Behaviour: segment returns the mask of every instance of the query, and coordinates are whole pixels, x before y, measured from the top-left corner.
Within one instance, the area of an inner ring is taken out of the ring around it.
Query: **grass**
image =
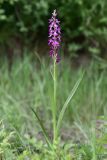
[[[85,67],[85,74],[81,83],[71,102],[69,104],[64,117],[63,118],[63,126],[61,130],[61,142],[58,151],[56,148],[57,157],[55,157],[54,153],[50,150],[46,144],[40,128],[34,114],[33,113],[30,108],[32,107],[39,115],[39,116],[51,138],[52,136],[52,129],[51,112],[50,108],[52,100],[52,94],[53,96],[52,87],[53,83],[52,78],[52,65],[49,61],[51,60],[45,58],[39,59],[41,58],[37,56],[31,57],[26,55],[23,60],[18,59],[14,60],[11,73],[8,72],[7,65],[7,61],[5,60],[1,62],[0,75],[0,118],[1,122],[0,137],[0,155],[3,159],[10,160],[16,159],[19,160],[29,159],[34,160],[55,160],[59,159],[64,160],[107,160],[107,148],[103,146],[107,144],[107,130],[106,126],[107,106],[107,95],[106,91],[107,85],[107,65],[105,60],[99,59],[95,59],[91,62],[89,66]],[[71,90],[77,81],[81,76],[83,72],[84,68],[80,67],[77,69],[71,67],[71,62],[68,60],[62,60],[60,64],[57,67],[58,72],[57,93],[57,107],[58,111],[60,111],[71,91]],[[58,113],[57,118],[58,120],[59,115]]]

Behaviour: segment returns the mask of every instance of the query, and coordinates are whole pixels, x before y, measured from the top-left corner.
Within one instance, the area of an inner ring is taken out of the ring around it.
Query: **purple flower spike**
[[[48,44],[50,47],[50,55],[53,59],[54,56],[56,59],[57,64],[60,60],[60,56],[59,58],[58,52],[60,45],[61,40],[61,36],[60,33],[61,35],[60,27],[59,23],[61,22],[56,18],[57,14],[55,9],[52,14],[51,20],[50,18],[49,21],[49,37]]]

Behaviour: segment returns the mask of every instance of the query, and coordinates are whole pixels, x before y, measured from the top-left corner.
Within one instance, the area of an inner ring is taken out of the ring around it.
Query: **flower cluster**
[[[55,57],[56,58],[56,62],[59,62],[60,60],[60,56],[59,58],[58,52],[60,45],[61,40],[61,36],[60,33],[61,35],[60,27],[59,23],[61,22],[56,18],[57,14],[55,9],[52,14],[51,20],[50,18],[49,21],[49,37],[48,44],[50,47],[50,55],[51,57]]]

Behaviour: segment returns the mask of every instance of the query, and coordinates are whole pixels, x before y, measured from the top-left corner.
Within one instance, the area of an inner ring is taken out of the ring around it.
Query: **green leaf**
[[[73,97],[77,90],[83,78],[84,72],[83,73],[81,77],[80,77],[74,86],[70,94],[66,100],[59,115],[57,126],[57,130],[59,133],[60,128],[64,115],[65,112],[67,108],[69,103]]]
[[[35,110],[31,107],[31,109],[35,115],[38,121],[43,133],[45,139],[49,147],[52,148],[51,141],[50,143],[49,137],[43,124],[41,120]]]

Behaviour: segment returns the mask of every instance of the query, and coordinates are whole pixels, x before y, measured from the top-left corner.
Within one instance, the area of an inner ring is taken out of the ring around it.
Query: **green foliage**
[[[106,160],[107,150],[107,117],[107,97],[106,91],[107,85],[107,62],[99,58],[93,61],[87,68],[83,79],[82,80],[77,93],[72,100],[72,104],[70,100],[72,93],[69,97],[68,96],[76,81],[80,77],[82,77],[82,69],[80,68],[77,70],[72,70],[71,65],[68,60],[62,61],[61,62],[58,75],[59,79],[58,83],[57,98],[57,108],[59,112],[63,105],[67,97],[68,98],[66,102],[68,106],[67,110],[63,117],[63,129],[61,129],[61,140],[59,145],[54,145],[54,150],[50,149],[46,143],[34,115],[30,109],[30,107],[34,108],[38,113],[50,138],[52,137],[52,132],[51,128],[52,124],[52,119],[50,115],[50,97],[52,98],[53,93],[51,89],[52,85],[52,80],[49,72],[50,70],[49,66],[45,60],[41,58],[39,62],[35,61],[35,57],[25,56],[21,62],[20,59],[15,60],[10,74],[8,73],[7,68],[7,60],[1,60],[0,75],[0,116],[3,121],[0,125],[0,152],[5,160],[22,160],[27,159],[36,160],[59,160],[57,159],[66,160]],[[59,118],[59,114],[57,114],[57,119]],[[100,117],[99,115],[105,115]]]
[[[45,35],[46,38],[47,36],[48,18],[51,16],[51,12],[56,8],[58,12],[58,15],[61,20],[62,35],[67,45],[68,50],[71,54],[73,57],[76,53],[80,53],[80,52],[84,53],[99,54],[105,49],[107,41],[107,6],[107,1],[105,0],[67,0],[69,1],[64,0],[60,1],[54,0],[53,1],[49,0],[45,1],[46,0],[30,0],[32,1],[26,0],[1,0],[0,3],[0,41],[1,43],[5,42],[9,43],[9,38],[19,37],[22,41],[30,44],[34,43],[35,39],[41,36],[42,37]]]
[[[25,39],[29,37],[30,39],[28,40],[33,40],[39,31],[41,31],[42,30],[38,28],[44,28],[44,23],[46,26],[46,20],[48,13],[48,2],[45,3],[45,0],[37,0],[35,1],[33,0],[29,2],[28,0],[4,0],[0,1],[0,29],[1,27],[0,36],[1,34],[0,38],[1,43],[3,40],[6,41],[10,38],[15,37],[19,37],[25,41],[28,41]]]
[[[1,158],[8,160],[12,160],[10,159],[15,157],[13,153],[13,150],[11,149],[13,134],[14,136],[14,132],[12,132],[8,133],[5,128],[5,127],[2,122],[1,120],[0,125],[0,159],[3,159]]]
[[[89,135],[90,139],[87,144],[83,144],[75,145],[74,152],[75,158],[76,158],[80,160],[105,160],[107,156],[107,148],[105,144],[107,143],[107,128],[106,128],[107,122],[104,117],[102,121],[102,119],[99,119],[97,123],[98,123],[97,126],[94,126],[94,128],[91,128],[89,130],[88,137]],[[96,130],[95,128],[96,127]]]
[[[74,47],[72,47],[72,41],[74,45],[75,43],[75,52],[77,52],[79,51],[83,53],[93,53],[91,54],[101,53],[101,49],[104,47],[106,47],[107,39],[107,31],[106,27],[107,23],[107,9],[106,11],[107,5],[107,1],[105,0],[73,0],[75,1],[70,0],[67,4],[66,1],[63,1],[59,11],[60,14],[63,19],[62,22],[62,26],[65,33],[66,30],[66,38],[70,43],[68,44],[68,48],[71,53],[73,52],[74,54]],[[78,46],[79,44],[79,48]],[[91,47],[91,51],[90,49]]]

